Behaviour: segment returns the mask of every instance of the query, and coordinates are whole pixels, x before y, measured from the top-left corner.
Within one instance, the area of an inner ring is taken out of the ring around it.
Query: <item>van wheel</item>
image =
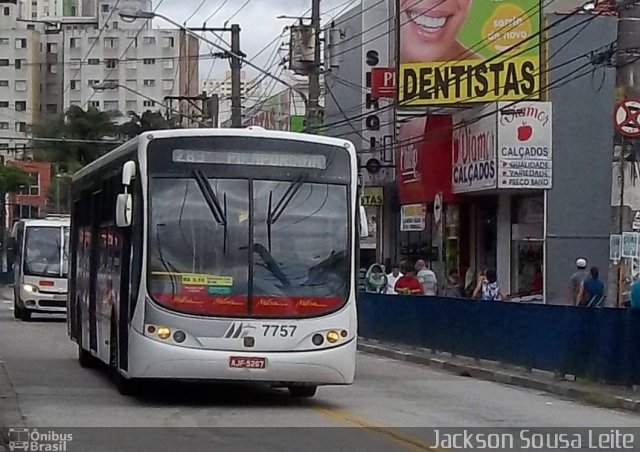
[[[120,373],[118,361],[119,349],[117,330],[117,326],[113,312],[112,317],[110,331],[110,369],[112,373],[116,387],[121,395],[126,396],[135,395],[138,389],[137,381],[126,377]]]
[[[13,314],[15,319],[21,319],[22,312],[22,308],[18,304],[16,299],[14,299],[14,307]]]
[[[20,308],[20,313],[19,315],[21,320],[25,322],[29,322],[31,319],[31,314],[32,314],[30,310],[24,307]]]
[[[292,397],[299,398],[310,398],[315,395],[317,390],[317,386],[301,386],[295,385],[297,386],[289,386],[289,392]]]

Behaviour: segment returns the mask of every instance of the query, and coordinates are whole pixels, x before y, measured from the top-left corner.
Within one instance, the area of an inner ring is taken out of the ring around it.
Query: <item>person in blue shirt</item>
[[[590,275],[582,284],[578,298],[579,302],[578,306],[591,307],[597,307],[602,305],[605,297],[604,292],[605,286],[599,278],[599,271],[597,267],[591,267],[590,271]]]
[[[630,305],[631,309],[640,309],[640,275],[637,275],[630,289]]]

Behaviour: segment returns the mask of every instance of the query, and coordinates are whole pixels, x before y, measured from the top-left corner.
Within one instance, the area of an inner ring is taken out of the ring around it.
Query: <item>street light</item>
[[[246,60],[243,56],[221,46],[217,43],[206,38],[196,33],[182,25],[163,15],[156,12],[137,10],[128,10],[119,10],[120,17],[124,20],[134,21],[139,19],[148,20],[155,18],[161,18],[192,36],[216,48],[237,59],[248,66],[253,68],[268,77],[286,86],[299,94],[306,105],[308,101],[306,94],[281,78],[270,73],[250,61]]]
[[[107,90],[113,90],[121,88],[140,96],[147,100],[152,102],[157,103],[163,107],[167,110],[182,116],[183,113],[179,110],[173,108],[148,96],[147,96],[140,92],[124,85],[119,84],[118,82],[109,81],[92,85],[93,91],[99,92]],[[199,124],[208,127],[208,125],[200,121],[194,120]]]

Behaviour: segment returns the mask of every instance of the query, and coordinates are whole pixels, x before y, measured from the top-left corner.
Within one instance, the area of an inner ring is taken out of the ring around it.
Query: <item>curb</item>
[[[7,429],[11,427],[25,427],[24,420],[19,407],[18,398],[5,367],[3,362],[0,360],[0,402],[3,407],[0,411],[0,452],[6,449],[2,446],[8,444]]]
[[[544,379],[484,368],[474,365],[455,362],[432,356],[426,353],[404,351],[386,346],[371,343],[366,340],[359,339],[357,347],[359,351],[401,361],[428,366],[440,370],[463,376],[546,392],[577,401],[600,407],[636,412],[640,412],[640,398],[635,399],[611,394],[601,391],[587,389],[549,381]]]

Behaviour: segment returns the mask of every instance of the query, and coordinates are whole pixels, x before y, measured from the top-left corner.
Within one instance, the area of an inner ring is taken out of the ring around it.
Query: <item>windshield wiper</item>
[[[273,190],[270,191],[269,196],[269,201],[267,219],[268,247],[269,251],[271,251],[271,227],[280,217],[301,188],[306,179],[306,175],[300,175],[296,180],[292,181],[287,189],[274,208],[272,208],[273,200]]]
[[[224,227],[224,235],[223,252],[226,253],[227,235],[227,226],[228,226],[226,213],[227,213],[226,193],[225,192],[223,203],[224,201],[224,209],[222,208],[216,195],[206,177],[198,170],[194,170],[193,173],[197,184],[202,193],[209,208],[216,222]]]

